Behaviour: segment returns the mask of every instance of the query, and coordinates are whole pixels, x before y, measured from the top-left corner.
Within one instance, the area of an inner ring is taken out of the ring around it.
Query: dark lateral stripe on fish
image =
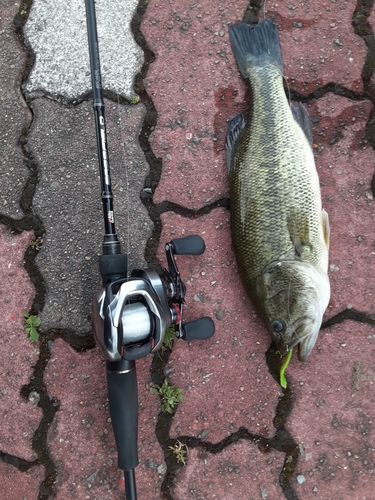
[[[248,65],[263,65],[266,58],[268,58],[279,66],[282,73],[283,65],[278,32],[277,28],[272,18],[268,18],[253,26],[243,23],[238,23],[229,25],[229,33],[232,49],[243,77],[248,77]]]

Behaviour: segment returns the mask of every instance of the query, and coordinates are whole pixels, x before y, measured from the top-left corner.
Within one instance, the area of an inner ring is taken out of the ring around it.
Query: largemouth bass
[[[242,114],[231,119],[228,124],[226,147],[231,190],[231,223],[233,244],[240,274],[247,292],[266,323],[267,328],[282,356],[298,344],[299,360],[306,361],[314,346],[330,296],[330,287],[327,272],[328,265],[329,227],[328,215],[322,208],[319,180],[315,166],[312,148],[312,131],[307,109],[301,104],[289,104],[283,86],[283,65],[277,28],[272,19],[266,19],[254,26],[241,23],[228,26],[232,49],[243,77],[249,79],[252,90],[252,110],[247,123]]]

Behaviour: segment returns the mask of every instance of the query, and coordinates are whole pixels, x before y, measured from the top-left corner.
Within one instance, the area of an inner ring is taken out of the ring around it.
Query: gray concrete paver
[[[68,4],[55,0],[47,2],[36,0],[33,4],[24,32],[27,39],[35,55],[35,63],[24,88],[26,92],[34,97],[49,94],[55,97],[61,97],[71,100],[75,100],[91,91],[91,85],[84,2],[69,1]],[[141,69],[143,62],[143,53],[135,41],[130,28],[130,23],[137,6],[137,0],[127,0],[119,3],[113,0],[101,0],[96,4],[103,87],[130,99],[134,95],[133,86],[134,77]]]
[[[36,261],[47,285],[47,295],[42,315],[42,329],[57,328],[75,329],[78,334],[89,333],[91,326],[88,318],[91,311],[91,296],[102,287],[96,258],[100,254],[103,237],[103,218],[101,210],[99,172],[97,162],[94,116],[91,102],[85,102],[73,108],[67,108],[49,100],[37,99],[32,103],[35,117],[29,136],[27,146],[39,164],[39,181],[34,200],[34,210],[43,221],[46,231],[42,248]],[[143,251],[153,226],[139,197],[148,167],[136,139],[145,113],[142,105],[122,106],[106,101],[109,155],[113,188],[115,199],[116,228],[125,253],[129,242],[131,254],[130,267],[145,267]],[[126,168],[128,172],[128,191]]]
[[[26,57],[26,53],[21,48],[14,34],[13,19],[18,10],[18,6],[11,0],[2,2],[0,18],[0,65],[1,69],[0,76],[0,146],[1,150],[0,171],[0,182],[2,187],[0,195],[0,214],[19,220],[23,215],[20,205],[22,191],[29,174],[27,166],[19,144],[20,135],[28,126],[31,120],[31,114],[26,105],[20,89],[22,72]]]

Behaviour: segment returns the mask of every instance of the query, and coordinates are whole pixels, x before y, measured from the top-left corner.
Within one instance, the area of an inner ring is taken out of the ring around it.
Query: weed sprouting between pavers
[[[161,399],[161,411],[169,413],[173,413],[173,411],[179,402],[183,401],[182,390],[176,386],[169,386],[167,379],[165,379],[162,385],[155,384],[150,388],[150,392],[153,394],[159,395]]]
[[[166,352],[164,351],[168,349],[170,350],[172,349],[174,340],[175,338],[175,331],[174,327],[170,327],[165,331],[164,340],[163,338],[162,352]]]
[[[295,445],[283,431],[284,423],[289,413],[286,411],[292,407],[292,388],[286,392],[281,404],[277,411],[277,432],[274,438],[270,441],[264,441],[269,448],[271,441],[273,447],[286,453],[285,465],[283,470],[282,487],[288,489],[288,478],[290,478],[296,466],[299,451],[295,449]],[[240,429],[238,432],[232,435],[230,440],[228,439],[214,445],[202,442],[200,440],[190,437],[180,438],[180,442],[183,446],[196,447],[200,446],[205,448],[211,453],[218,453],[224,448],[241,439],[253,440],[256,444],[256,437],[251,435],[244,429]],[[165,454],[167,449],[173,457],[167,462],[171,470],[170,464],[173,458],[176,464],[176,455],[174,451],[176,444],[174,439],[173,443],[168,437],[169,427],[171,420],[171,416],[170,412],[165,412],[159,418],[161,423],[165,428],[162,437],[163,443],[160,441],[163,447]],[[352,319],[356,321],[369,322],[373,320],[363,313],[348,310],[335,317],[337,322]],[[160,236],[156,231],[150,239],[148,248],[147,259],[149,261],[155,258],[154,252],[158,245]],[[161,213],[172,209],[172,204],[155,207],[154,205],[150,204],[150,212],[155,210],[154,214],[158,219]],[[51,469],[52,463],[50,457],[48,457],[50,469],[46,477],[49,477],[50,486],[44,494],[46,499],[49,492],[53,490],[53,480],[55,471]],[[147,134],[153,125],[149,119],[155,112],[155,124],[156,122],[156,113],[154,109],[150,107],[150,112],[147,117],[142,134]],[[35,434],[34,445],[40,447],[40,443],[46,443],[44,428]],[[177,207],[175,212],[188,217],[200,215],[197,212],[192,212],[187,214]],[[151,172],[149,180],[152,189],[154,189],[157,178]],[[43,407],[44,414],[47,415],[47,407],[51,407],[47,399],[47,395],[45,395],[45,407]],[[38,377],[37,380],[41,380],[44,368],[35,371]],[[72,332],[72,338],[67,340],[73,348],[74,341],[78,342]],[[52,413],[47,420],[43,420],[46,426],[54,419]],[[293,498],[293,491],[289,490],[287,498]],[[48,354],[46,351],[40,360],[47,359]],[[146,157],[149,162],[151,154],[149,149]],[[86,349],[93,347],[93,342],[90,338],[90,345]],[[208,211],[217,207],[213,206],[204,209]],[[22,223],[15,221],[14,224],[20,227]],[[323,92],[330,92],[330,88],[326,87]],[[171,349],[173,345],[167,345],[166,350]],[[149,1],[145,0],[143,2],[145,7]],[[169,478],[166,484],[171,484],[171,478]],[[355,19],[362,20],[358,14]],[[331,90],[336,93],[337,86]],[[177,460],[178,468],[182,463]],[[46,338],[42,343],[46,347]],[[150,199],[152,204],[152,195],[147,198]],[[80,344],[79,348],[83,349],[83,344]],[[332,319],[329,326],[326,322],[326,327],[331,326]],[[41,451],[45,453],[47,447]],[[30,248],[30,252],[36,249]],[[166,362],[164,357],[163,366]],[[255,2],[250,2],[250,4],[255,4]],[[30,229],[30,224],[26,227]],[[60,333],[55,336],[63,335]],[[37,223],[33,221],[32,225]],[[55,412],[58,409],[54,408]],[[26,226],[21,228],[25,229]],[[33,260],[33,266],[35,265]]]
[[[35,235],[34,234],[29,243],[29,246],[33,249],[37,251],[39,251],[43,242],[43,238],[39,236],[39,238]]]
[[[39,335],[37,329],[40,325],[41,323],[41,319],[37,316],[33,315],[26,311],[23,314],[25,321],[24,328],[25,332],[29,335],[31,341],[36,343],[39,339]]]
[[[188,448],[186,444],[181,442],[180,440],[177,440],[175,444],[172,446],[167,447],[172,451],[176,458],[177,462],[177,463],[181,464],[186,465],[186,462],[188,454]]]

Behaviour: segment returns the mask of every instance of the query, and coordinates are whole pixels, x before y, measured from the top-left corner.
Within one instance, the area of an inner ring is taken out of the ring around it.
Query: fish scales
[[[251,77],[253,88],[253,117],[240,145],[231,181],[231,194],[234,244],[243,250],[239,255],[239,266],[245,260],[244,264],[250,283],[254,280],[268,262],[287,256],[294,256],[294,246],[288,231],[288,214],[298,211],[306,216],[313,234],[309,234],[315,250],[309,256],[313,262],[319,260],[325,246],[321,237],[321,205],[315,186],[317,180],[310,147],[301,129],[295,121],[285,98],[281,75],[270,82],[269,73],[278,69],[269,65],[257,73],[256,78]],[[310,164],[313,168],[297,168],[298,166]],[[253,263],[250,269],[247,265],[249,258]]]
[[[230,36],[233,50],[243,76],[249,78],[252,89],[252,111],[249,123],[245,124],[244,118],[236,117],[229,122],[227,138],[227,153],[231,190],[231,206],[232,238],[239,270],[247,292],[264,318],[271,335],[282,353],[301,342],[299,359],[306,359],[314,344],[329,297],[329,284],[327,276],[329,228],[327,215],[322,209],[319,181],[310,142],[312,135],[307,113],[302,105],[290,106],[283,87],[282,62],[277,30],[272,20],[267,19],[254,28],[241,23],[230,26]],[[307,304],[312,300],[321,301],[313,311]],[[308,328],[303,329],[302,318],[307,318]]]

